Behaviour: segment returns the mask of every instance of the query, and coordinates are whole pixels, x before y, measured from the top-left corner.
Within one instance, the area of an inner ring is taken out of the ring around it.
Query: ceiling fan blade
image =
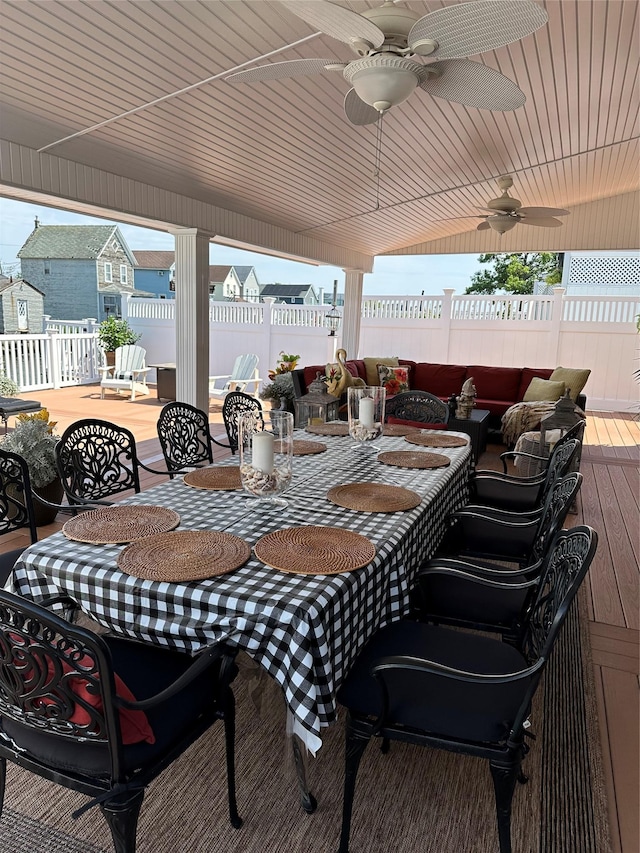
[[[284,61],[255,67],[235,73],[225,78],[225,82],[234,83],[251,83],[317,73],[329,70],[341,70],[341,66],[345,68],[347,63],[337,63],[332,59],[309,58]],[[326,66],[332,66],[328,69]]]
[[[564,223],[561,221],[550,216],[545,218],[542,217],[538,218],[523,218],[518,220],[522,224],[541,227],[552,227],[554,228],[562,226]]]
[[[481,223],[477,226],[476,230],[479,231],[489,230],[491,226],[490,225],[488,221],[486,221]]]
[[[364,125],[376,123],[380,117],[380,113],[374,108],[360,99],[353,87],[346,94],[344,100],[344,111],[347,118],[353,125]]]
[[[409,48],[422,39],[436,40],[439,46],[429,55],[434,58],[445,59],[462,58],[498,48],[524,38],[545,24],[548,19],[546,11],[539,5],[529,0],[479,0],[443,8],[430,13],[416,21],[408,35]]]
[[[421,77],[420,87],[434,96],[453,102],[481,109],[505,111],[517,109],[525,103],[526,96],[514,82],[497,71],[481,63],[465,59],[454,59],[425,65]],[[439,76],[429,74],[429,68],[435,69],[439,72]]]
[[[348,44],[354,42],[365,41],[370,43],[372,47],[378,47],[382,45],[385,37],[383,32],[372,22],[358,14],[347,9],[322,0],[280,0],[281,4],[294,14],[322,32]]]
[[[518,210],[518,214],[523,216],[528,219],[532,218],[547,217],[561,216],[570,214],[570,211],[564,209],[547,207],[522,207]]]

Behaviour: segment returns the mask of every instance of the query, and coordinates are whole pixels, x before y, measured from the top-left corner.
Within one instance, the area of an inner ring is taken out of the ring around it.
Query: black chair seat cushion
[[[18,548],[0,555],[0,587],[4,587],[11,573],[16,562],[20,557],[25,549],[23,548]]]
[[[216,679],[219,668],[215,665],[172,698],[146,712],[155,737],[155,744],[139,743],[123,747],[123,761],[127,774],[149,763],[153,764],[183,738],[185,733],[203,717],[214,719],[216,712]],[[129,688],[137,700],[143,700],[163,690],[176,680],[192,664],[192,658],[186,654],[152,645],[106,636],[105,640],[111,652],[114,670]],[[110,770],[109,749],[106,744],[92,744],[46,732],[41,732],[2,717],[1,726],[17,745],[50,766],[90,775],[108,775]]]
[[[516,623],[525,603],[529,589],[500,589],[453,575],[434,573],[422,577],[420,583],[423,595],[425,613],[432,617],[442,616],[479,624],[512,627]],[[509,579],[505,571],[505,576],[499,580],[508,584]],[[516,576],[512,582],[522,582],[522,576]]]
[[[529,682],[527,678],[501,685],[480,685],[429,674],[417,674],[413,671],[399,671],[385,675],[390,694],[388,722],[395,726],[403,726],[446,738],[495,743],[503,740],[510,730],[510,725],[523,701]],[[375,635],[362,652],[338,693],[338,701],[353,713],[363,716],[378,716],[381,711],[381,693],[371,669],[381,658],[403,655],[426,659],[458,669],[485,674],[504,674],[526,669],[527,663],[515,648],[495,639],[462,631],[408,621],[400,621],[387,626]]]

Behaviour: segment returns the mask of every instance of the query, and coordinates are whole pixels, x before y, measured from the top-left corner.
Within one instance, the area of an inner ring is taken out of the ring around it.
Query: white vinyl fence
[[[638,388],[632,373],[640,367],[636,318],[640,311],[640,300],[632,297],[568,297],[560,287],[551,296],[455,296],[449,289],[439,296],[379,296],[363,298],[359,354],[349,353],[349,357],[398,355],[409,360],[470,365],[590,368],[592,372],[585,390],[590,408],[615,411],[637,408]],[[210,330],[210,375],[230,373],[236,355],[250,351],[258,355],[260,374],[265,381],[268,369],[276,364],[279,351],[300,354],[300,365],[332,362],[341,336],[329,337],[325,324],[327,306],[211,302],[209,308]],[[17,381],[23,391],[99,381],[97,366],[102,360],[95,334],[96,322],[90,318],[79,322],[48,320],[44,335],[0,335],[0,370]],[[141,337],[140,343],[147,351],[147,364],[176,362],[174,300],[123,298],[123,314]]]

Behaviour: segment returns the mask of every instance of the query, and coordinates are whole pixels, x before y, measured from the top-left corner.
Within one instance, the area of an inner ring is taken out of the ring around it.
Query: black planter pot
[[[51,503],[60,504],[64,492],[61,480],[58,478],[43,487],[33,487],[33,492]],[[51,523],[55,520],[57,513],[57,509],[44,506],[34,499],[34,510],[35,522],[37,527],[43,526]]]

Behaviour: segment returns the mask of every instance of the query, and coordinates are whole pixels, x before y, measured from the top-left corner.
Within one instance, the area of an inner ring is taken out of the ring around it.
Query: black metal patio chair
[[[470,478],[470,505],[478,508],[482,506],[499,508],[516,512],[529,512],[541,507],[549,490],[558,479],[566,475],[569,471],[574,470],[574,461],[580,452],[581,444],[579,440],[574,438],[558,443],[549,458],[546,470],[539,476],[528,478],[506,477],[498,472],[484,471],[476,474]]]
[[[0,589],[0,816],[8,761],[53,782],[89,796],[91,800],[73,814],[75,818],[92,806],[99,805],[111,832],[115,853],[135,853],[137,821],[146,786],[172,763],[217,720],[225,721],[227,782],[230,820],[235,828],[241,825],[235,798],[234,752],[234,700],[230,685],[237,671],[232,651],[221,645],[207,648],[194,657],[154,645],[107,635],[102,636],[67,622],[44,607]],[[53,598],[47,604],[75,604],[71,599]],[[215,831],[204,820],[203,833]]]
[[[35,543],[38,539],[36,526],[34,502],[46,507],[62,512],[78,513],[79,507],[53,504],[33,492],[27,462],[19,455],[0,449],[0,536],[24,529],[28,529],[31,543]],[[27,546],[0,554],[0,586],[3,586],[8,578],[15,563]]]
[[[171,473],[167,470],[154,470],[139,460],[135,439],[128,429],[100,419],[83,419],[71,424],[64,432],[56,446],[56,458],[59,472],[68,501],[74,504],[101,501],[110,496],[132,489],[140,493],[139,469],[166,476]]]
[[[212,437],[210,433],[208,416],[205,412],[189,404],[177,401],[164,405],[157,422],[157,433],[167,468],[171,477],[189,467],[196,467],[213,463]]]
[[[238,434],[238,420],[240,415],[248,413],[258,413],[261,417],[262,407],[259,400],[246,393],[237,391],[233,391],[226,394],[222,409],[222,415],[232,454],[235,454],[238,448],[239,439]]]
[[[562,527],[570,507],[582,484],[582,474],[573,472],[555,482],[547,494],[542,512],[519,514],[493,508],[463,509],[450,515],[450,527],[434,559],[449,558],[465,559],[470,558],[511,561],[523,568],[531,565],[542,558],[551,538]]]
[[[424,391],[414,390],[399,393],[388,399],[385,406],[385,419],[390,423],[401,421],[414,423],[425,428],[433,427],[445,429],[449,419],[449,409],[446,403],[436,396]]]
[[[338,701],[347,708],[343,818],[339,853],[348,853],[352,809],[359,762],[371,737],[383,738],[383,747],[392,739],[487,759],[494,785],[500,853],[511,853],[511,805],[517,781],[526,781],[520,768],[528,748],[525,739],[532,699],[570,606],[587,571],[596,549],[597,535],[590,527],[582,526],[559,534],[552,550],[544,583],[537,592],[520,649],[494,638],[417,622],[398,621],[377,632],[360,654],[338,694]]]

